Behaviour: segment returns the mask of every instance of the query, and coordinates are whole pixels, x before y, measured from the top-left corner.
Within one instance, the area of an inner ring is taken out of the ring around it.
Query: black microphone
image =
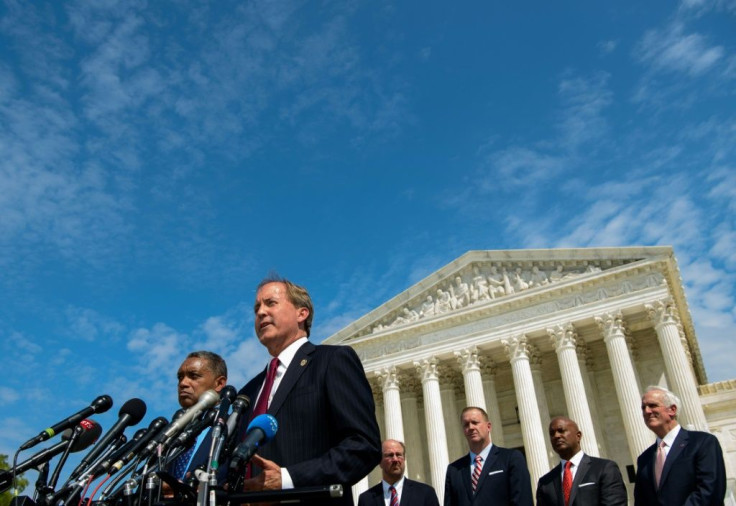
[[[75,426],[82,420],[95,413],[104,413],[112,407],[113,403],[112,398],[106,394],[98,397],[87,407],[77,413],[54,425],[44,430],[35,437],[28,440],[18,449],[21,451],[30,448],[40,443],[49,439],[60,432]]]
[[[238,445],[233,453],[230,465],[230,471],[237,470],[241,464],[248,462],[261,446],[271,440],[278,430],[278,421],[271,415],[263,414],[255,417],[248,426],[244,440]]]
[[[62,434],[62,441],[50,447],[43,449],[25,461],[17,465],[14,470],[8,471],[0,470],[0,492],[7,490],[12,484],[12,474],[17,475],[47,462],[57,455],[63,452],[69,447],[70,452],[77,452],[86,449],[94,443],[102,432],[102,426],[91,420],[83,420],[73,429],[67,429]],[[77,437],[72,439],[73,431],[78,433]]]
[[[159,434],[168,423],[165,417],[158,417],[151,422],[145,435],[133,446],[125,453],[121,455],[119,459],[109,468],[109,474],[111,475],[122,469],[122,467],[134,458],[143,447],[150,441]]]
[[[128,426],[138,424],[146,414],[146,406],[145,402],[138,398],[134,398],[127,401],[121,408],[119,412],[119,419],[86,456],[82,460],[78,466],[71,474],[70,480],[76,478],[93,462],[103,453],[108,445],[119,437]]]
[[[202,417],[190,423],[170,444],[171,448],[181,446],[186,448],[190,446],[202,431],[211,426],[216,415],[217,411],[213,409],[206,412]]]
[[[228,445],[231,445],[234,437],[237,431],[235,430],[242,412],[250,406],[251,401],[249,397],[240,393],[232,403],[232,412],[227,421]]]
[[[215,420],[215,427],[220,426],[221,428],[225,428],[228,415],[231,405],[235,399],[238,391],[231,385],[226,385],[220,392],[220,403]]]
[[[132,438],[126,443],[111,453],[95,466],[93,470],[89,474],[96,476],[103,474],[110,468],[112,464],[118,460],[141,440],[149,430],[146,428],[141,428],[135,432]]]

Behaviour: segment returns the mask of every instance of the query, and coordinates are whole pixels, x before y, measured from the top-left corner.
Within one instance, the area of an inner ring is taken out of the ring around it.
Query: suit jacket
[[[352,494],[349,487],[364,478],[381,460],[381,444],[372,393],[361,363],[355,351],[347,346],[314,345],[308,341],[299,348],[283,377],[267,411],[278,420],[279,428],[272,440],[259,449],[258,454],[288,469],[295,487],[341,484],[345,487],[342,501],[333,500],[330,504],[353,505]],[[254,405],[266,374],[265,370],[249,382],[240,392],[250,397]],[[253,404],[243,413],[244,429],[251,417]],[[254,466],[254,475],[261,471]]]
[[[444,506],[467,506],[472,505],[495,506],[533,506],[533,500],[530,476],[525,459],[519,451],[500,447],[493,445],[484,464],[475,494],[471,490],[471,460],[469,454],[450,464],[447,469],[444,498]]]
[[[416,481],[405,478],[401,496],[400,505],[405,506],[439,506],[439,502],[435,490],[429,485]],[[362,493],[359,497],[358,506],[385,506],[382,483],[379,484]]]
[[[617,464],[610,460],[593,457],[584,454],[574,478],[570,495],[569,506],[626,506],[628,502],[627,493],[623,479]],[[562,472],[562,467],[559,463],[555,468],[540,478],[536,493],[536,500],[537,506],[564,506],[561,480]]]
[[[644,451],[638,458],[634,496],[636,505],[640,506],[663,505],[672,506],[689,505],[708,506],[723,505],[726,489],[725,466],[721,447],[716,437],[708,433],[696,431],[689,431],[682,428],[676,438],[667,456],[661,477],[659,490],[655,489],[654,476],[654,467],[657,445],[653,445]]]

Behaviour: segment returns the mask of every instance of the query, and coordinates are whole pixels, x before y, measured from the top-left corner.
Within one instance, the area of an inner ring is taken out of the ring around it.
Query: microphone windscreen
[[[130,421],[129,425],[136,425],[142,420],[146,413],[147,408],[145,403],[143,400],[136,398],[132,398],[125,403],[121,408],[119,412],[120,417],[126,415],[130,416]]]
[[[262,414],[255,417],[250,423],[246,432],[251,432],[252,429],[259,428],[264,432],[265,436],[264,443],[270,441],[274,436],[278,429],[278,422],[272,415]]]
[[[227,385],[220,391],[220,395],[221,401],[225,401],[229,404],[233,402],[237,394],[237,390],[231,385]]]
[[[85,449],[92,445],[99,437],[102,432],[102,428],[96,421],[85,419],[78,424],[84,429],[82,431],[76,440],[72,445],[70,449],[71,452],[77,452]]]

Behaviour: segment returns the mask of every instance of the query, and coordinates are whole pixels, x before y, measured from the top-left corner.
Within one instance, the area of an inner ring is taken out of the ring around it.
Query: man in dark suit
[[[227,384],[227,367],[225,362],[218,354],[208,351],[195,351],[187,355],[177,372],[178,386],[178,400],[181,407],[187,409],[195,405],[203,393],[208,390],[214,390],[219,393]],[[168,472],[180,480],[190,477],[193,470],[206,464],[211,445],[211,435],[209,430],[202,432],[194,443],[193,447],[181,454],[169,465]],[[222,482],[227,474],[218,472],[218,480]]]
[[[470,453],[450,464],[447,469],[444,498],[444,506],[467,506],[472,505],[495,506],[532,506],[533,500],[530,476],[523,455],[517,450],[503,448],[493,445],[491,441],[491,425],[486,411],[478,407],[465,407],[461,416],[463,431],[469,445]]]
[[[575,422],[565,417],[556,417],[549,424],[549,434],[552,447],[562,460],[560,464],[539,479],[536,494],[537,506],[626,506],[628,501],[626,489],[619,469],[614,461],[590,456],[581,451],[580,443],[582,434]]]
[[[689,505],[714,506],[723,504],[726,490],[725,466],[721,447],[716,437],[709,433],[684,430],[677,421],[677,412],[680,401],[675,394],[664,388],[650,385],[643,396],[641,407],[645,424],[657,436],[656,443],[644,451],[638,458],[634,497],[636,506],[666,505],[670,506]]]
[[[402,442],[388,439],[382,443],[382,459],[379,465],[382,470],[382,482],[362,493],[359,498],[358,506],[394,506],[398,505],[419,506],[439,506],[438,498],[433,488],[427,484],[404,478],[406,453],[405,446]]]
[[[361,363],[353,349],[346,346],[315,346],[308,341],[313,315],[312,300],[305,289],[284,279],[270,277],[259,284],[254,306],[256,335],[273,358],[267,369],[247,383],[240,393],[258,400],[242,415],[246,422],[260,410],[275,417],[279,425],[278,431],[270,442],[262,447],[252,461],[253,477],[245,480],[245,491],[278,490],[309,486],[343,484],[344,498],[331,504],[353,505],[350,487],[369,473],[381,459],[380,435],[375,416],[375,407],[371,390]]]

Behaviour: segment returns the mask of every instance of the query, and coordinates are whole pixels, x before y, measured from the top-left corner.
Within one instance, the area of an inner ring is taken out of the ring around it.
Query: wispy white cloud
[[[649,30],[643,37],[636,49],[636,54],[640,61],[649,65],[655,70],[680,72],[685,73],[693,77],[699,76],[714,67],[726,55],[723,46],[710,44],[706,36],[696,33],[685,33],[685,28],[680,22],[676,22],[662,30]]]
[[[606,40],[604,41],[600,41],[597,45],[599,50],[602,55],[606,55],[614,52],[620,42],[616,40]]]
[[[100,338],[108,340],[118,338],[125,330],[123,325],[88,308],[68,307],[66,311],[66,315],[69,323],[69,337],[92,342]]]

